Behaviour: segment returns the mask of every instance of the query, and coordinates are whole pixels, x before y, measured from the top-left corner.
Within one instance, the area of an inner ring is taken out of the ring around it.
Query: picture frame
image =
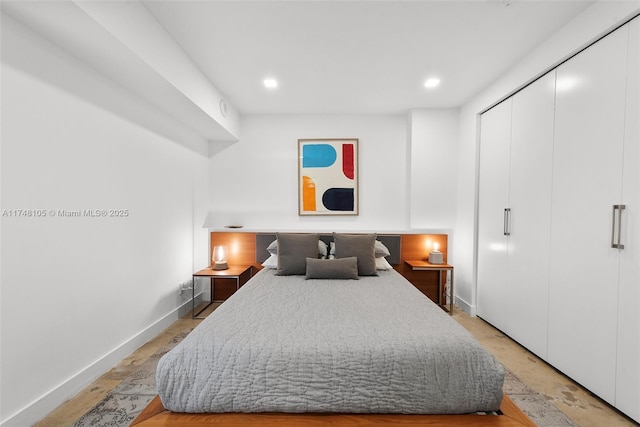
[[[358,138],[350,138],[324,139],[298,139],[298,216],[317,215],[359,215],[359,206],[358,181],[359,177],[358,156]]]

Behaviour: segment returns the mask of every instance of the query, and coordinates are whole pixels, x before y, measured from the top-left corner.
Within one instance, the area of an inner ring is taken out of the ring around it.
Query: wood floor
[[[559,373],[500,332],[479,318],[470,317],[460,310],[455,310],[453,317],[473,334],[503,364],[528,385],[543,395],[554,405],[581,426],[590,427],[601,427],[633,426],[637,425]],[[177,334],[185,329],[196,325],[201,321],[187,317],[178,320],[165,331],[143,346],[85,389],[75,397],[62,405],[37,424],[37,427],[54,427],[70,426],[114,388],[127,376],[136,369],[159,348],[167,344]]]

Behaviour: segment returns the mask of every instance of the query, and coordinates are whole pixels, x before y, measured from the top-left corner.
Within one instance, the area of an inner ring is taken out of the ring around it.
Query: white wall
[[[494,83],[463,106],[460,111],[457,204],[457,216],[453,257],[456,263],[456,291],[457,301],[468,313],[475,314],[476,291],[475,285],[476,232],[478,137],[478,115],[483,111],[542,74],[635,14],[640,10],[640,0],[630,1],[603,1],[597,2],[529,54]]]
[[[347,116],[265,115],[245,116],[242,120],[240,141],[217,153],[211,160],[211,216],[208,226],[215,227],[232,224],[240,224],[249,229],[266,230],[316,230],[325,231],[350,230],[407,232],[449,229],[453,227],[455,216],[455,190],[456,177],[457,110],[417,111],[408,116]],[[302,138],[332,138],[351,137],[359,139],[359,172],[360,212],[358,216],[297,216],[297,139]],[[424,184],[438,180],[438,185],[430,186]]]
[[[420,110],[411,112],[411,146],[410,205],[411,228],[436,228],[453,230],[455,225],[457,174],[458,128],[458,110],[448,109],[444,110]],[[453,258],[448,260],[453,263]]]
[[[208,207],[208,159],[198,153],[79,97],[85,90],[118,90],[71,58],[53,58],[54,54],[35,38],[21,45],[21,52],[33,64],[56,76],[73,67],[79,77],[71,91],[51,84],[5,60],[4,53],[16,39],[25,35],[3,31],[1,161],[1,333],[1,424],[21,426],[34,423],[174,321],[186,298],[179,295],[179,283],[190,280],[193,269],[207,263],[207,232],[200,228]],[[74,211],[123,209],[129,213],[123,217],[62,217],[62,210]],[[58,60],[65,62],[65,70],[58,67]],[[31,215],[18,211],[23,209],[31,210]]]
[[[407,119],[403,116],[344,116],[257,115],[242,117],[240,141],[211,157],[211,210],[215,217],[210,225],[217,226],[239,223],[250,229],[321,230],[402,230],[408,228],[408,196],[405,183],[408,171],[407,158]],[[356,216],[298,216],[297,177],[297,142],[298,138],[359,138],[359,192],[360,214]]]

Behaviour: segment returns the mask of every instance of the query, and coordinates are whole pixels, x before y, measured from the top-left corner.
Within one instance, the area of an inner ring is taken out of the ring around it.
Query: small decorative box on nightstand
[[[435,264],[439,265],[443,264],[443,255],[441,252],[432,251],[429,255],[429,263],[431,264]]]

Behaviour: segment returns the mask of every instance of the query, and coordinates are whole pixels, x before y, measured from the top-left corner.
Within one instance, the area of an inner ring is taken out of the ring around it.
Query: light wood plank
[[[392,425],[415,426],[463,426],[487,427],[491,426],[500,427],[535,427],[534,423],[504,394],[501,406],[502,415],[403,415],[381,414],[334,414],[330,413],[314,414],[259,413],[255,414],[235,413],[199,414],[173,413],[164,409],[159,397],[155,398],[143,412],[133,422],[130,426],[151,427],[209,426],[222,425],[231,427],[276,425],[280,427],[296,427],[302,425],[326,425],[363,427],[364,426],[383,426],[387,427]]]

